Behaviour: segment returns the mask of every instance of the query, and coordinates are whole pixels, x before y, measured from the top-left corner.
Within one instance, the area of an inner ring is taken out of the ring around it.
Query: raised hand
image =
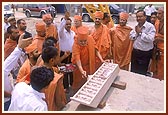
[[[25,34],[21,34],[18,41],[18,47],[22,49],[28,46],[32,43],[33,38],[32,37],[25,39],[23,39],[24,35]]]

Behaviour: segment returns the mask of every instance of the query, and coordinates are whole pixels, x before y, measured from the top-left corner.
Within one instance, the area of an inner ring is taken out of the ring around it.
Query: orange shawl
[[[46,38],[49,37],[55,37],[53,38],[58,39],[58,34],[57,29],[54,24],[49,25],[51,26],[46,26]]]
[[[37,35],[36,35],[33,40],[33,42],[36,42],[38,51],[41,52],[42,52],[42,47],[43,43],[46,38],[47,37],[41,37]]]
[[[157,46],[160,50],[161,54],[160,55],[160,60],[157,60],[153,59],[152,62],[151,67],[151,71],[152,71],[154,75],[153,78],[157,78],[161,80],[164,80],[164,41],[159,41],[157,44]],[[161,34],[157,32],[159,32],[159,25],[160,21],[156,21],[155,23],[156,33],[155,38],[159,38],[164,40],[164,35]]]
[[[73,27],[72,25],[71,30],[75,32],[76,36],[77,34],[77,29],[74,25]]]
[[[131,55],[133,42],[132,42],[129,37],[130,31],[133,29],[130,27],[126,26],[122,27],[119,25],[111,29],[111,39],[112,43],[111,47],[112,46],[113,62],[119,64],[119,67],[122,68],[124,66],[129,64],[131,59]]]
[[[107,28],[108,27],[102,24],[99,28],[95,29],[94,30],[91,34],[92,35],[94,40],[95,40],[96,44],[97,48],[98,46],[98,51],[99,51],[103,59],[107,59],[106,58],[110,51],[110,46],[111,42],[109,33],[109,29]]]
[[[106,24],[107,28],[110,29],[115,25],[111,23],[113,22],[110,22]]]
[[[155,37],[158,37],[163,39],[164,41],[164,35],[163,35],[159,33],[159,27],[160,21],[156,21],[155,23],[156,33]],[[156,45],[158,45],[158,48],[163,49],[164,49],[164,42],[160,42]]]
[[[91,36],[89,36],[87,40],[88,40],[88,45],[86,46],[82,46],[78,45],[77,40],[77,38],[75,38],[74,44],[72,50],[72,63],[76,64],[76,61],[80,60],[83,68],[87,73],[87,75],[93,74],[95,71],[95,49],[96,47],[95,42]],[[82,78],[82,76],[79,70],[80,69],[76,69],[73,73],[73,83],[72,88],[76,90],[77,90],[85,83],[87,79],[86,78]]]
[[[20,69],[18,73],[18,75],[16,80],[17,84],[19,82],[26,82],[27,84],[30,83],[30,76],[31,68],[29,59],[27,59],[23,64]]]
[[[17,45],[17,41],[11,40],[13,39],[7,38],[9,39],[6,39],[4,46],[4,59],[6,59],[13,51]]]
[[[63,80],[63,74],[57,74],[55,71],[54,75],[55,75],[53,80],[50,83],[45,92],[47,102],[48,106],[48,110],[51,111],[58,111],[62,109],[66,104],[67,103],[66,98],[65,91],[64,93]]]

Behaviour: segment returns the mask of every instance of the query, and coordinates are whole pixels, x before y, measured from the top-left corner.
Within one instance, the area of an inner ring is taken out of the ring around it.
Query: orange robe
[[[111,41],[110,37],[109,30],[106,25],[104,25],[102,24],[99,28],[92,30],[91,37],[92,35],[94,40],[95,40],[97,48],[98,46],[98,51],[99,51],[103,59],[107,59],[110,53],[110,49]],[[96,68],[100,67],[101,63],[101,62],[97,57],[96,59]]]
[[[129,68],[130,61],[131,59],[131,55],[133,44],[133,42],[131,41],[129,37],[130,33],[130,32],[132,29],[131,27],[125,26],[123,27],[119,25],[111,29],[111,31],[112,51],[113,62],[119,64],[119,66],[121,69],[128,70]]]
[[[58,34],[57,29],[54,24],[49,25],[51,26],[46,26],[46,38],[49,37],[55,37],[53,38],[58,39]]]
[[[60,110],[65,106],[67,102],[66,100],[66,96],[64,91],[63,82],[63,74],[57,74],[58,72],[58,68],[54,67],[53,68],[55,77],[54,78],[49,85],[45,91],[46,99],[48,106],[48,110],[51,111],[55,111]],[[20,70],[17,78],[17,82],[23,82],[30,83],[30,77],[31,67],[29,61],[29,59],[27,59]]]
[[[26,82],[28,85],[30,82],[30,77],[31,67],[29,59],[27,59],[23,64],[20,69],[18,73],[17,80],[16,78],[16,83],[21,82]]]
[[[153,72],[154,76],[152,77],[157,78],[161,80],[164,80],[164,41],[160,41],[157,43],[157,47],[159,48],[161,53],[160,54],[160,59],[158,60],[152,59],[151,70]],[[155,38],[159,38],[164,40],[164,35],[159,33],[159,25],[160,21],[156,21],[155,25],[156,31],[156,33]],[[163,28],[164,30],[164,27]]]
[[[11,40],[13,39],[7,38],[9,39],[6,39],[4,46],[4,59],[6,59],[13,51],[17,45],[17,41]]]
[[[47,37],[41,37],[37,35],[36,34],[33,40],[33,42],[36,42],[38,51],[41,52],[42,52],[42,49],[43,43],[46,38]]]
[[[106,24],[107,28],[110,29],[115,25],[111,23],[113,22],[110,22]]]
[[[87,75],[93,74],[95,71],[95,49],[96,47],[95,42],[92,37],[93,36],[89,36],[88,39],[88,45],[86,46],[82,46],[78,45],[77,40],[77,39],[76,37],[72,48],[72,63],[76,64],[76,61],[80,60],[81,62],[81,64],[84,70],[86,71]],[[82,75],[80,71],[78,70],[80,69],[76,69],[73,73],[73,83],[72,88],[74,91],[75,93],[87,80],[87,78],[82,78]]]
[[[67,103],[66,98],[65,91],[64,93],[63,80],[63,74],[57,74],[55,71],[54,74],[55,75],[53,80],[51,81],[49,85],[45,91],[45,94],[48,106],[48,110],[51,111],[58,111],[62,109],[63,109],[63,108],[66,104]]]
[[[73,27],[72,25],[71,30],[75,32],[76,36],[77,34],[77,29],[74,25]]]

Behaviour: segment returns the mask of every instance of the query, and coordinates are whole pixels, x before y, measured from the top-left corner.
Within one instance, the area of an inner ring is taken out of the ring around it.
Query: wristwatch
[[[141,32],[138,34],[141,35],[143,33]]]

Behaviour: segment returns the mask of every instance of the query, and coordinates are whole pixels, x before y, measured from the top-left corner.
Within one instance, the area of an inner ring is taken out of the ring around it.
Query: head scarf
[[[37,31],[42,31],[46,30],[46,26],[44,22],[38,22],[35,24],[36,30]]]
[[[94,17],[97,18],[103,19],[104,14],[102,14],[104,13],[100,11],[96,11],[94,14]]]
[[[119,13],[120,19],[128,20],[129,14],[125,12],[121,12],[120,15]]]
[[[74,16],[74,20],[82,21],[80,20],[82,20],[82,16],[76,15]]]
[[[43,21],[47,20],[51,20],[52,18],[51,14],[44,14],[42,17]]]
[[[77,28],[77,38],[81,40],[86,40],[88,37],[88,28],[85,26],[81,26]]]

